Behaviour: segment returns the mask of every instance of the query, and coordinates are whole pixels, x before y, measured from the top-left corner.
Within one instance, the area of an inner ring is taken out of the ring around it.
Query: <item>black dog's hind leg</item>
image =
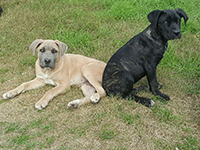
[[[142,91],[146,91],[150,89],[149,86],[150,85],[142,85],[136,88],[133,88],[132,94],[133,93],[135,92],[136,95],[137,93]]]
[[[138,87],[133,89],[133,90],[129,96],[128,95],[128,99],[133,99],[137,102],[142,104],[148,107],[152,107],[154,104],[153,100],[143,97],[140,97],[136,95],[138,92],[150,90],[150,86],[148,85],[142,85]],[[163,87],[162,86],[161,84],[158,84],[158,88],[159,90]]]
[[[148,90],[149,88],[149,86],[148,85],[144,85],[137,87],[139,88],[133,89],[134,81],[134,79],[131,74],[130,75],[127,71],[125,74],[126,78],[124,79],[126,79],[123,83],[122,85],[123,89],[122,91],[122,87],[121,89],[122,93],[121,93],[123,98],[128,98],[130,100],[135,100],[135,101],[144,105],[147,107],[151,107],[155,104],[154,103],[151,99],[143,97],[140,97],[135,94],[138,92],[144,90]]]
[[[133,92],[134,90],[136,95],[138,92],[150,90],[150,89],[149,85],[142,85],[136,88],[133,88]],[[161,84],[158,84],[158,88],[159,90],[163,87],[162,86]]]
[[[152,107],[154,105],[154,101],[150,99],[145,97],[141,97],[137,96],[134,90],[127,96],[125,97],[128,98],[130,100],[134,100],[138,103],[140,103],[146,106],[147,107]],[[144,86],[139,86],[142,88],[144,88]]]
[[[108,96],[113,95],[113,96],[117,95],[122,97],[123,98],[131,100],[135,100],[135,101],[144,105],[148,107],[149,107],[153,106],[154,102],[150,99],[144,97],[140,97],[136,96],[136,94],[137,92],[149,87],[148,85],[144,86],[141,86],[135,89],[133,89],[134,81],[134,79],[130,73],[126,71],[122,71],[120,72],[119,72],[114,75],[107,78],[103,84],[103,88],[105,89]]]

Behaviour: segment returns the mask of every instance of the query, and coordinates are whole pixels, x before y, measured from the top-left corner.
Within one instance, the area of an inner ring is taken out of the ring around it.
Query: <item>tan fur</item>
[[[36,78],[28,82],[22,84],[16,88],[2,95],[4,99],[12,98],[17,95],[24,91],[34,89],[43,86],[47,84],[55,85],[55,87],[46,92],[44,96],[35,104],[35,108],[40,109],[44,108],[48,105],[49,101],[59,94],[63,93],[67,90],[69,90],[71,85],[79,85],[81,88],[85,97],[81,99],[79,99],[72,101],[68,104],[68,108],[76,108],[83,104],[86,104],[90,102],[97,103],[100,99],[100,97],[104,97],[106,94],[101,84],[103,72],[106,65],[106,63],[90,58],[81,55],[69,54],[64,54],[63,52],[67,50],[67,45],[57,40],[56,41],[50,40],[43,40],[39,39],[34,41],[30,46],[30,48],[34,54],[35,50],[39,51],[41,47],[47,46],[57,48],[59,55],[62,50],[62,54],[57,56],[56,66],[54,69],[46,68],[40,68],[39,57],[35,64],[36,72]]]

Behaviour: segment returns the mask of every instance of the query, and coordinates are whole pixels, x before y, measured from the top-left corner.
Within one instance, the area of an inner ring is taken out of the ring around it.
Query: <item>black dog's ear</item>
[[[188,19],[188,17],[186,13],[181,9],[176,9],[176,11],[182,19],[183,16],[185,24],[185,26]]]
[[[150,12],[147,17],[149,21],[152,25],[156,27],[157,26],[157,22],[160,15],[162,11],[158,10],[153,10],[155,11]]]

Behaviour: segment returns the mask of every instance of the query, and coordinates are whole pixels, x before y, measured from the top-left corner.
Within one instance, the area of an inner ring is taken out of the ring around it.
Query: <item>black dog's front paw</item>
[[[161,94],[160,96],[167,101],[171,100],[170,99],[170,97],[162,93]]]
[[[158,95],[159,96],[167,101],[171,100],[170,99],[170,97],[164,94],[159,91],[158,90],[155,94],[154,92],[154,95]]]

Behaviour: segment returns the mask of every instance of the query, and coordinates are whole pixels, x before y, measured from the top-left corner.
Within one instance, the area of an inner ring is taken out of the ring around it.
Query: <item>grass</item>
[[[199,0],[168,0],[166,1],[158,0],[46,0],[6,0],[0,1],[0,5],[4,10],[0,20],[0,95],[26,81],[35,78],[34,63],[37,59],[28,48],[32,41],[38,38],[45,39],[57,39],[67,44],[69,48],[68,53],[80,54],[98,59],[107,62],[113,53],[135,35],[145,29],[149,24],[146,16],[151,11],[157,9],[167,9],[182,8],[188,14],[189,18],[186,26],[182,22],[182,38],[179,40],[169,41],[169,47],[157,70],[158,80],[163,86],[162,91],[171,97],[171,101],[166,102],[148,92],[141,92],[139,95],[151,98],[155,101],[155,106],[149,109],[132,101],[125,100],[115,97],[105,97],[97,105],[89,104],[81,107],[75,110],[67,110],[67,103],[83,96],[79,88],[74,87],[69,91],[62,95],[58,96],[51,101],[46,109],[40,111],[34,110],[34,104],[53,86],[47,86],[24,93],[11,100],[0,100],[0,149],[55,149],[62,150],[91,149],[125,150],[136,149],[164,149],[195,150],[200,149],[200,139],[199,135],[200,121],[200,54],[199,50],[200,44],[200,18],[200,4]],[[145,77],[136,86],[147,83]]]

